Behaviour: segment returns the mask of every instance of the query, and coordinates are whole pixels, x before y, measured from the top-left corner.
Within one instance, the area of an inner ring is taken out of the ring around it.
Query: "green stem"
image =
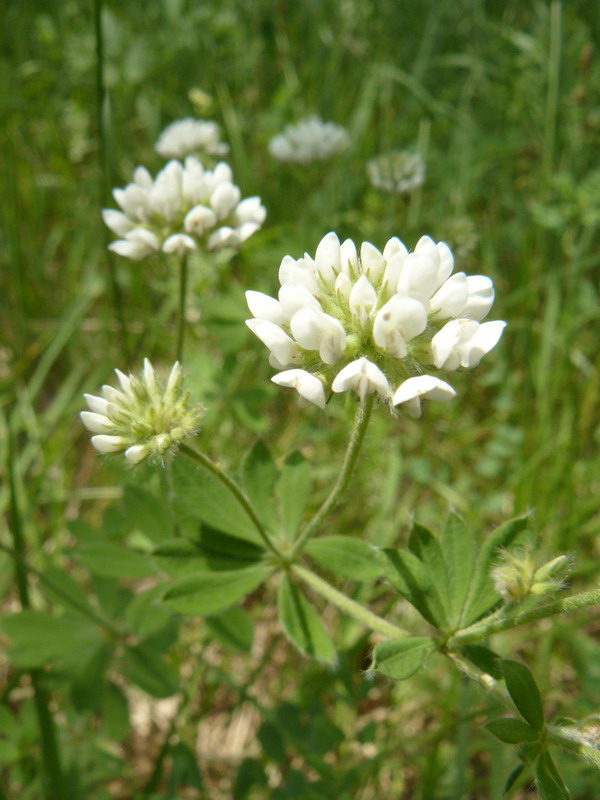
[[[505,705],[507,705],[514,711],[515,707],[506,688],[500,682],[496,680],[490,675],[477,668],[473,663],[456,653],[446,651],[444,654],[448,657],[461,672],[473,681],[477,683],[484,689]]]
[[[389,638],[400,639],[410,635],[410,633],[387,621],[339,591],[326,581],[305,567],[295,564],[290,567],[299,577],[315,591],[336,606],[342,611],[363,624],[367,627],[384,635]]]
[[[231,477],[225,472],[214,462],[202,453],[195,450],[187,445],[183,444],[180,448],[182,452],[216,477],[222,484],[235,498],[244,509],[268,549],[281,560],[281,554],[272,541],[267,531],[257,516],[255,511],[252,505],[246,496]]]
[[[335,485],[329,495],[299,536],[289,554],[289,561],[293,561],[295,557],[301,550],[306,541],[319,529],[322,523],[346,489],[350,480],[353,471],[364,439],[371,415],[374,401],[374,394],[368,397],[364,405],[360,405],[357,411],[353,428],[349,441],[341,471]]]
[[[54,720],[49,708],[49,697],[43,683],[44,675],[40,669],[31,669],[30,674],[34,695],[34,700],[40,732],[42,756],[46,785],[46,797],[50,800],[66,800],[66,796],[57,736]],[[15,568],[17,587],[22,608],[27,609],[31,606],[28,588],[25,560],[25,542],[18,499],[13,454],[14,450],[12,432],[9,428],[8,439],[8,467],[10,502],[8,528],[12,535],[13,543],[13,556]]]
[[[183,358],[185,331],[185,314],[187,291],[189,270],[188,269],[188,260],[187,255],[183,255],[180,263],[179,286],[178,326],[177,332],[176,355],[176,361],[181,362]]]
[[[489,621],[483,620],[457,633],[448,640],[447,644],[448,648],[453,649],[475,642],[495,633],[562,613],[600,604],[600,590],[585,592],[552,602],[531,610],[513,614],[509,617]]]

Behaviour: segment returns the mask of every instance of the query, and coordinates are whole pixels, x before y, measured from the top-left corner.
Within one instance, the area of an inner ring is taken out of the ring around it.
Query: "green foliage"
[[[500,663],[508,692],[520,713],[535,731],[541,731],[544,724],[544,715],[541,696],[534,678],[529,669],[521,663],[504,658]]]
[[[325,663],[332,663],[335,658],[335,651],[334,646],[322,622],[318,612],[313,605],[306,597],[290,580],[287,576],[283,575],[280,581],[278,595],[278,603],[279,617],[283,630],[292,643],[303,653]]]
[[[190,576],[180,578],[171,583],[163,596],[163,603],[173,610],[186,615],[203,616],[212,615],[228,608],[251,592],[266,580],[273,570],[267,565],[258,565],[232,570],[197,572]]]
[[[377,644],[374,649],[372,667],[383,674],[392,679],[401,680],[407,679],[420,669],[428,655],[436,649],[436,641],[430,637],[409,636],[404,639],[384,641]]]
[[[338,535],[333,535],[309,540],[304,551],[322,566],[339,575],[358,580],[376,579],[381,574],[381,567],[378,559],[374,551],[364,540]]]
[[[484,727],[500,740],[510,744],[517,744],[523,742],[533,742],[538,740],[538,733],[528,724],[520,720],[516,719],[503,718],[490,721]]]

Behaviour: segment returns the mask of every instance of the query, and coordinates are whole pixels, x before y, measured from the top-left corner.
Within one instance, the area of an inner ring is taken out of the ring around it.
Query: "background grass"
[[[280,458],[299,444],[315,466],[317,500],[337,470],[351,408],[324,414],[297,409],[293,398],[271,385],[264,350],[243,327],[245,287],[273,292],[282,255],[309,253],[328,230],[382,247],[393,234],[412,247],[424,232],[453,246],[459,270],[493,276],[498,291],[493,315],[510,323],[500,344],[476,371],[455,375],[458,399],[447,407],[430,407],[423,421],[394,420],[378,411],[350,500],[337,514],[339,530],[362,531],[375,543],[405,540],[411,516],[437,527],[452,506],[483,530],[501,519],[533,508],[537,548],[546,555],[569,551],[577,560],[572,584],[581,588],[597,583],[600,529],[598,290],[600,198],[600,5],[595,1],[494,3],[481,0],[255,2],[167,0],[53,4],[31,0],[4,6],[1,28],[0,156],[2,229],[0,233],[0,385],[3,455],[0,500],[7,511],[6,545],[18,511],[29,565],[38,570],[61,569],[90,595],[111,592],[73,556],[73,519],[95,525],[121,496],[122,470],[95,458],[77,420],[82,395],[108,380],[113,367],[136,368],[141,355],[169,363],[176,273],[169,263],[110,260],[99,208],[112,205],[109,188],[126,184],[135,165],[162,166],[152,146],[165,124],[187,115],[209,116],[221,123],[242,195],[260,195],[268,210],[267,222],[233,261],[194,261],[187,366],[191,386],[208,409],[200,444],[232,467],[242,448],[264,433]],[[335,674],[303,663],[281,639],[266,594],[249,602],[259,642],[250,656],[223,649],[200,623],[186,626],[167,652],[176,669],[192,670],[198,685],[173,723],[184,750],[169,749],[170,717],[123,678],[101,707],[77,702],[74,670],[55,666],[47,675],[74,797],[316,797],[301,782],[330,766],[338,797],[498,798],[512,757],[480,729],[482,701],[475,689],[436,667],[398,686],[361,678],[368,647],[353,625],[325,612],[345,650]],[[596,712],[600,695],[598,620],[589,615],[503,636],[493,645],[505,655],[527,657],[557,713],[580,717]],[[3,791],[8,798],[41,796],[29,678],[3,658],[0,728]],[[313,112],[348,127],[353,143],[347,153],[321,165],[302,170],[272,161],[267,141],[286,124]],[[389,149],[419,148],[427,164],[426,184],[411,196],[392,197],[369,187],[365,159]],[[575,798],[596,797],[599,776],[566,758],[564,765]],[[0,587],[6,612],[19,608],[10,557],[0,555]],[[62,606],[30,572],[33,607],[61,611]],[[280,793],[260,786],[266,764],[272,774],[283,775]],[[199,753],[205,789],[195,788],[189,752]],[[207,107],[194,106],[194,88],[211,96]],[[127,483],[146,482],[146,474],[126,473]],[[7,491],[13,471],[17,507]],[[276,747],[283,730],[288,731],[283,754]],[[357,777],[352,771],[361,757],[367,766]]]

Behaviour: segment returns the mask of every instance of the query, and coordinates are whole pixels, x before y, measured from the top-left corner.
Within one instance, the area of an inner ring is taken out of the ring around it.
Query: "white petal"
[[[119,382],[122,389],[127,395],[132,396],[132,386],[131,377],[126,375],[118,369],[114,369],[116,374]]]
[[[422,375],[408,379],[401,384],[394,394],[392,401],[394,405],[405,403],[416,398],[426,398],[438,401],[447,401],[453,398],[456,394],[455,390],[447,383],[433,376],[426,375]]]
[[[180,390],[183,378],[183,371],[180,362],[176,361],[173,365],[169,374],[166,385],[164,395],[166,401],[175,402],[175,401]]]
[[[217,222],[217,218],[215,212],[206,206],[202,205],[196,205],[187,213],[184,219],[184,228],[186,232],[201,236],[208,230],[214,227]]]
[[[237,247],[239,244],[239,238],[236,233],[231,227],[223,226],[214,231],[208,238],[207,243],[207,248],[210,250],[218,250],[227,247]]]
[[[101,397],[95,396],[88,394],[84,394],[87,404],[91,411],[100,414],[106,415],[109,403],[106,399]]]
[[[159,393],[159,389],[154,368],[148,358],[144,358],[143,365],[143,376],[144,382],[148,390],[151,395],[156,395]]]
[[[350,277],[346,273],[342,272],[337,276],[334,288],[335,292],[338,297],[343,298],[348,302],[352,288],[352,283]]]
[[[430,256],[436,252],[434,247],[427,250],[427,256],[415,253],[409,254],[404,261],[398,283],[398,293],[404,296],[413,297],[426,305],[437,287],[438,259]]]
[[[332,391],[337,393],[350,390],[355,391],[363,403],[368,394],[377,392],[386,399],[391,393],[388,381],[383,372],[374,364],[364,357],[362,357],[343,368],[337,375],[332,384]]]
[[[123,236],[131,230],[136,224],[124,213],[116,210],[106,209],[102,211],[103,219],[106,225],[118,236]]]
[[[299,310],[303,308],[311,308],[320,312],[322,308],[320,303],[309,290],[299,283],[285,282],[279,291],[278,295],[280,303],[287,321]]]
[[[101,453],[115,453],[120,452],[126,448],[128,443],[128,440],[120,436],[104,435],[96,435],[91,438],[92,446]]]
[[[403,265],[408,255],[406,249],[400,250],[391,257],[386,266],[383,275],[382,288],[385,293],[390,294],[396,293]]]
[[[467,277],[468,293],[468,298],[461,312],[461,317],[470,319],[480,321],[486,316],[493,304],[495,296],[493,282],[489,277],[481,275],[476,275]]]
[[[266,217],[266,208],[262,205],[259,197],[255,196],[244,199],[238,204],[234,213],[234,223],[241,224],[245,222],[253,222],[262,225]]]
[[[323,383],[320,379],[305,370],[297,369],[291,369],[273,376],[271,380],[278,385],[295,388],[301,396],[305,399],[321,408],[325,408],[325,395]]]
[[[235,232],[239,240],[240,244],[247,240],[249,238],[257,231],[260,229],[260,225],[255,222],[245,222],[235,228]]]
[[[189,235],[180,233],[169,236],[164,242],[162,246],[162,251],[171,254],[177,254],[182,256],[189,252],[192,252],[196,250],[196,245],[193,239]]]
[[[352,288],[349,299],[349,305],[351,313],[359,322],[362,326],[366,325],[370,315],[377,303],[377,292],[371,284],[366,275],[362,275]]]
[[[274,357],[276,358],[279,365],[287,366],[293,362],[293,357],[299,352],[297,344],[280,328],[270,321],[257,319],[246,320],[246,324],[252,331],[269,349]]]
[[[431,344],[433,359],[435,366],[440,369],[451,370],[457,369],[461,362],[461,355],[458,347],[471,340],[479,326],[477,322],[465,319],[450,320],[432,339]]]
[[[413,298],[401,297],[395,294],[378,312],[373,325],[373,337],[376,345],[397,358],[404,358],[407,354],[406,342],[423,332],[427,324],[427,313],[423,305]]]
[[[289,318],[285,313],[279,301],[261,292],[250,290],[246,292],[246,298],[249,309],[255,318],[269,321],[277,325],[281,325],[288,322]]]
[[[454,257],[448,245],[444,242],[439,242],[436,246],[439,256],[439,265],[437,279],[437,285],[440,286],[446,281],[453,272],[454,264]]]
[[[480,362],[483,356],[491,350],[498,342],[507,323],[503,321],[492,321],[486,323],[480,324],[474,334],[469,341],[464,344],[459,345],[458,350],[461,361],[461,366],[468,368],[477,366]]]
[[[430,313],[442,319],[447,319],[452,317],[465,316],[462,313],[468,298],[468,282],[465,273],[459,272],[447,279],[430,300],[429,307]]]
[[[396,237],[392,237],[386,244],[383,251],[383,257],[386,263],[387,264],[396,254],[400,253],[404,255],[408,253],[407,249],[403,242]]]
[[[219,219],[223,219],[232,212],[239,202],[241,198],[241,194],[240,190],[235,184],[229,183],[219,183],[214,190],[210,199],[210,204]]]
[[[328,284],[332,285],[335,280],[336,275],[340,272],[341,264],[340,243],[336,233],[330,232],[320,241],[315,254],[315,269],[317,274]]]
[[[279,271],[279,278],[281,285],[288,282],[300,284],[314,294],[318,291],[318,285],[311,265],[307,263],[305,259],[294,260],[291,256],[287,255],[282,260]]]
[[[134,261],[141,260],[152,253],[153,249],[141,242],[128,241],[122,239],[109,244],[108,249],[124,257]]]
[[[110,419],[101,414],[87,411],[80,412],[80,417],[83,423],[88,430],[94,433],[106,433],[114,429],[114,426]]]
[[[369,242],[364,242],[361,246],[360,256],[363,273],[368,277],[371,283],[378,284],[385,268],[385,261],[380,251]]]
[[[137,465],[142,461],[148,456],[148,451],[145,445],[135,445],[128,448],[125,452],[125,456],[128,462],[133,465]]]
[[[341,272],[351,277],[357,274],[358,267],[358,256],[356,247],[353,241],[347,238],[341,245],[340,250],[340,260]]]

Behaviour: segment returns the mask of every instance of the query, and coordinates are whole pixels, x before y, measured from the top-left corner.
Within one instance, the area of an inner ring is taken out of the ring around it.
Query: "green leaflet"
[[[206,624],[216,638],[223,644],[232,649],[244,652],[249,652],[252,646],[254,635],[254,629],[252,621],[244,609],[237,605],[217,614],[206,618]]]
[[[258,516],[266,527],[275,533],[279,532],[279,525],[276,508],[273,501],[274,489],[278,474],[278,470],[268,447],[262,440],[258,440],[245,457],[242,469],[242,483],[246,494],[252,503]]]
[[[458,629],[461,625],[466,603],[471,585],[476,564],[476,557],[477,547],[473,531],[468,527],[462,519],[455,514],[450,514],[442,532],[441,541],[441,546],[447,570],[448,595],[449,607],[448,616],[452,627]]]
[[[404,639],[383,641],[376,645],[373,652],[372,668],[389,677],[398,680],[406,679],[419,670],[427,656],[436,649],[436,640],[430,637],[410,636]]]
[[[313,605],[305,596],[289,579],[287,575],[283,575],[280,582],[278,594],[278,606],[281,625],[287,637],[301,652],[320,661],[332,664],[336,656],[334,646],[322,622],[320,615]]]
[[[539,755],[536,765],[536,778],[537,784],[542,800],[570,800],[571,796],[560,775],[549,753],[545,751]]]
[[[508,691],[518,710],[526,721],[537,731],[541,731],[544,724],[543,706],[539,690],[532,674],[526,666],[513,660],[503,659],[500,663]]]
[[[192,464],[186,460],[174,460],[172,474],[176,513],[181,522],[192,520],[199,520],[220,531],[260,545],[262,540],[248,514],[237,498],[208,470]]]
[[[363,540],[348,536],[335,535],[310,539],[305,548],[305,552],[321,565],[337,574],[357,580],[375,579],[381,574],[382,568],[375,551]]]
[[[507,718],[500,718],[486,723],[483,727],[503,742],[511,744],[517,744],[523,742],[533,742],[538,740],[538,733],[528,724],[519,719]]]
[[[235,570],[204,572],[181,578],[173,583],[163,596],[163,603],[173,610],[186,615],[203,616],[213,615],[229,607],[258,587],[272,573],[272,568],[264,563]]]
[[[428,567],[412,552],[390,548],[379,551],[382,565],[386,576],[395,588],[415,607],[428,622],[438,628],[443,628],[446,621],[446,615],[439,591],[434,582]]]
[[[311,470],[309,465],[301,453],[295,452],[288,457],[283,465],[279,479],[276,486],[276,494],[278,499],[284,530],[287,536],[291,538],[296,534],[302,523],[306,507],[309,499],[312,486]]]

